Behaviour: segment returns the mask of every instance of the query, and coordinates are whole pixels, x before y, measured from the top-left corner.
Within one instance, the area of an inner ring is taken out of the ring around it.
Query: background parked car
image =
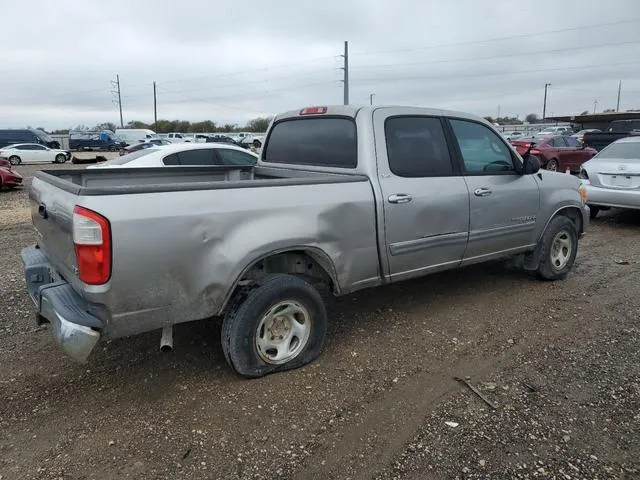
[[[156,139],[152,139],[147,142],[138,143],[124,148],[119,151],[121,156],[134,152],[154,147],[166,145],[171,145],[171,142],[162,138],[158,138]]]
[[[503,137],[509,141],[518,139],[524,137],[524,133],[519,131],[512,131],[508,132],[503,132]]]
[[[571,135],[574,133],[573,129],[569,126],[558,126],[554,127],[548,127],[541,131],[536,134],[536,136],[557,135]]]
[[[40,144],[30,143],[24,143],[7,146],[0,149],[0,157],[7,158],[12,165],[18,165],[22,163],[63,163],[70,159],[70,152],[63,150],[50,148]]]
[[[115,136],[118,141],[123,142],[127,146],[131,146],[140,143],[145,142],[151,139],[159,138],[157,134],[153,130],[147,129],[116,129]]]
[[[591,210],[590,215],[594,219],[600,210],[612,207],[635,209],[640,209],[640,135],[621,139],[611,144],[602,150],[590,160],[582,165],[580,175],[587,190],[588,196],[587,202]]]
[[[212,135],[207,138],[206,143],[223,143],[233,145],[240,147],[244,147],[241,144],[229,136],[225,135]]]
[[[601,130],[597,129],[585,129],[579,131],[571,136],[575,138],[580,142],[582,143],[583,141],[584,135],[588,133],[601,133]]]
[[[595,132],[584,134],[583,143],[588,146],[594,148],[599,151],[615,141],[629,136],[640,135],[640,120],[617,120],[611,122],[608,129],[604,132],[599,133]]]
[[[512,141],[512,144],[521,155],[525,153],[532,142],[534,146],[529,153],[539,158],[541,166],[547,170],[564,172],[568,169],[572,172],[578,172],[581,165],[595,155],[597,151],[591,148],[585,147],[576,139],[570,136],[560,135],[555,135],[542,138],[527,138]]]
[[[138,150],[124,156],[95,165],[92,165],[86,168],[115,168],[181,166],[208,166],[231,165],[239,166],[246,165],[255,165],[258,159],[257,155],[235,146],[227,144],[195,144],[184,143],[159,147],[154,145],[143,149]]]
[[[101,150],[116,151],[123,146],[120,142],[116,140],[114,133],[108,130],[96,131],[81,130],[77,131],[71,131],[69,134],[69,148],[72,150],[81,151],[87,149],[94,149]]]
[[[22,143],[37,143],[52,148],[60,148],[60,144],[43,131],[38,129],[0,129],[0,148],[11,145]]]
[[[3,158],[0,158],[0,190],[6,187],[11,188],[21,186],[23,179],[21,175],[17,172],[12,169],[12,166],[9,161]]]

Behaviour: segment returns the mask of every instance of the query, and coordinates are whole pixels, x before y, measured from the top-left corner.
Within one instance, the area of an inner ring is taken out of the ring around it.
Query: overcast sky
[[[586,110],[615,108],[618,83],[622,79],[621,110],[640,107],[640,0],[613,0],[590,2],[583,0],[393,0],[264,0],[231,2],[144,0],[77,1],[67,0],[0,0],[3,27],[0,51],[0,127],[40,126],[50,129],[119,121],[117,106],[113,102],[111,81],[120,76],[124,120],[153,121],[152,81],[158,82],[158,118],[243,123],[248,119],[308,105],[342,104],[342,42],[349,40],[351,104],[365,104],[374,92],[374,103],[427,106],[467,111],[485,116],[541,114],[545,82],[550,84],[547,114],[576,114]]]

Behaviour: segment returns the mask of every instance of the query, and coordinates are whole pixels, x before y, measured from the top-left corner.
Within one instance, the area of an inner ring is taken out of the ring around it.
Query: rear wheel
[[[545,168],[550,171],[554,171],[555,172],[559,170],[559,165],[557,160],[553,159],[551,159],[547,164]]]
[[[21,164],[21,160],[20,157],[14,155],[9,158],[9,162],[13,165],[17,165]]]
[[[282,274],[268,276],[247,287],[236,296],[234,303],[223,321],[222,332],[222,348],[228,363],[239,375],[256,378],[272,373],[297,368],[314,360],[321,353],[327,326],[327,316],[325,306],[319,293],[312,285],[295,276]]]
[[[540,278],[548,280],[556,280],[565,278],[573,266],[577,252],[578,246],[578,232],[575,225],[568,217],[562,216],[556,216],[550,222],[539,244],[540,252],[540,259],[538,267],[536,271]]]

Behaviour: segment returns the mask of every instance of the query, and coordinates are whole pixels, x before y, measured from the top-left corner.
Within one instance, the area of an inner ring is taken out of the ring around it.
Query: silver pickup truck
[[[570,175],[541,171],[536,157],[525,155],[523,160],[485,120],[463,113],[418,108],[337,106],[308,108],[275,116],[257,167],[180,167],[44,171],[36,174],[30,192],[38,244],[22,250],[28,291],[38,310],[38,322],[51,324],[56,339],[64,351],[79,361],[85,361],[98,341],[160,329],[170,334],[173,324],[223,316],[221,345],[230,366],[241,375],[255,377],[304,365],[320,355],[328,321],[321,292],[339,295],[501,257],[519,255],[525,268],[550,281],[565,277],[574,264],[580,235],[585,231],[590,216],[581,182]]]

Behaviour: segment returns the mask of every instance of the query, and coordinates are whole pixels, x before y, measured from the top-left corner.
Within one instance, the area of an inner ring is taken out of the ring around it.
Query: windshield
[[[54,141],[52,137],[50,137],[47,133],[42,130],[37,129],[33,131],[37,137],[44,141],[48,143]]]
[[[604,159],[634,159],[640,161],[640,142],[621,142],[611,144],[597,154],[595,158]]]
[[[132,161],[159,150],[158,148],[154,147],[155,148],[150,148],[139,150],[112,160],[107,161],[100,164],[100,166],[107,165],[105,166],[114,165],[124,165]]]

